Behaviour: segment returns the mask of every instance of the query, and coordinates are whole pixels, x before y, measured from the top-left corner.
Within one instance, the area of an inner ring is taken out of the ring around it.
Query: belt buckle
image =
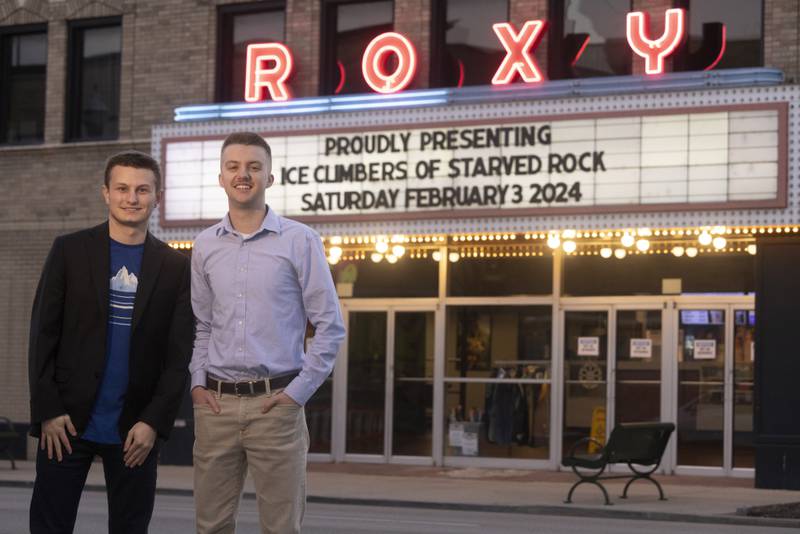
[[[244,382],[234,382],[234,394],[240,397],[248,394],[247,392],[239,392],[239,385]],[[255,391],[254,390],[254,381],[249,381],[245,383],[249,386],[249,390],[249,395],[254,395]]]

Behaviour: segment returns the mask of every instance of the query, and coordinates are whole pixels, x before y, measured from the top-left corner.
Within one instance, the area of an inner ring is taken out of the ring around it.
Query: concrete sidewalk
[[[563,500],[574,479],[572,472],[426,467],[377,464],[334,464],[310,463],[308,475],[308,501],[316,502],[448,508],[452,509],[559,515],[571,515],[692,522],[750,525],[800,528],[800,520],[785,520],[749,517],[736,513],[747,507],[800,501],[800,491],[757,490],[750,479],[674,476],[658,476],[668,500],[660,502],[655,486],[645,481],[639,481],[630,487],[628,500],[619,499],[624,482],[610,481],[605,484],[613,502],[612,506],[605,506],[599,488],[583,484],[573,495],[574,504],[564,504]],[[192,467],[174,466],[160,466],[158,478],[159,493],[192,494]],[[13,471],[6,465],[0,466],[0,486],[31,486],[35,472],[33,462],[18,462],[18,469]],[[102,490],[104,486],[101,464],[95,462],[87,481],[88,489]],[[245,497],[253,497],[253,484],[248,480],[245,487]]]

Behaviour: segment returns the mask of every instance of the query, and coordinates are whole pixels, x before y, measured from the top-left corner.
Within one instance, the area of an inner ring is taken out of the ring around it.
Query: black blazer
[[[56,238],[48,255],[37,289],[32,311],[29,351],[29,381],[31,397],[31,435],[39,437],[43,421],[67,413],[80,434],[86,429],[105,368],[109,293],[110,245],[108,222],[101,225]],[[145,243],[132,321],[129,358],[129,384],[119,422],[120,437],[124,441],[130,428],[138,421],[147,422],[164,440],[168,437],[184,393],[193,341],[193,318],[190,299],[190,263],[188,259],[148,233]]]

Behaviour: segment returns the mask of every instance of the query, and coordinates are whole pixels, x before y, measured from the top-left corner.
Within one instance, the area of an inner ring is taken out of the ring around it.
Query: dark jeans
[[[64,459],[59,463],[55,458],[48,460],[46,451],[38,450],[36,465],[36,477],[30,511],[30,528],[32,534],[65,534],[73,532],[80,499],[93,458],[97,455],[102,459],[107,490],[109,515],[108,532],[112,534],[147,534],[155,499],[157,457],[158,453],[156,444],[143,465],[132,468],[124,466],[122,445],[105,445],[70,437],[73,452],[69,454],[62,450]]]

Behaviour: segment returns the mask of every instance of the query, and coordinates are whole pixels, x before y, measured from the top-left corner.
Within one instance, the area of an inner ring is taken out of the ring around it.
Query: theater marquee
[[[619,212],[784,207],[786,202],[786,104],[764,104],[721,108],[674,109],[502,121],[443,124],[365,131],[331,131],[265,135],[272,148],[275,184],[267,193],[268,203],[283,215],[310,221],[324,221],[520,215],[566,213]],[[226,197],[218,185],[220,139],[165,139],[164,147],[166,194],[162,223],[172,224],[219,219],[227,210]]]

